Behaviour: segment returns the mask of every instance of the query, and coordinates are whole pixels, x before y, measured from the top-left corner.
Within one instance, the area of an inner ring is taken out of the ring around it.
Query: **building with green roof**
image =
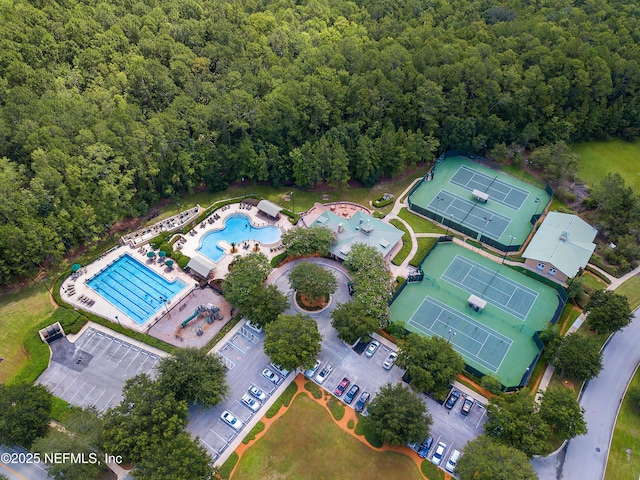
[[[593,242],[597,234],[597,230],[586,222],[576,215],[556,212],[550,212],[545,218],[540,227],[523,253],[526,265],[540,273],[561,283],[575,276],[580,270],[585,268],[596,246]]]
[[[389,259],[392,252],[397,251],[396,246],[400,244],[403,232],[391,225],[364,213],[358,211],[349,218],[342,217],[327,210],[322,213],[311,223],[310,227],[323,226],[330,228],[336,234],[336,243],[331,247],[330,252],[337,259],[344,260],[355,243],[362,243],[374,247],[382,254],[385,259]]]

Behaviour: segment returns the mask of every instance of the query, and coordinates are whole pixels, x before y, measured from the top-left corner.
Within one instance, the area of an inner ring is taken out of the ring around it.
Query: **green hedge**
[[[261,421],[259,421],[246,436],[243,440],[242,442],[243,444],[247,444],[253,440],[254,440],[257,434],[261,432],[265,429],[265,424]]]
[[[392,196],[392,198],[385,200],[382,199],[382,197],[374,200],[372,201],[372,205],[377,208],[382,208],[394,202],[395,200],[395,196]]]
[[[224,462],[222,466],[220,466],[217,472],[221,478],[226,480],[230,478],[231,473],[239,460],[239,455],[235,452],[233,452],[228,459]]]
[[[291,401],[298,390],[298,385],[293,381],[285,390],[276,401],[268,410],[265,414],[266,418],[271,418],[275,416],[283,405],[288,407]]]
[[[611,280],[608,277],[604,275],[598,270],[597,270],[590,265],[585,266],[585,270],[593,274],[602,280],[607,284],[611,284]]]
[[[403,243],[401,248],[392,260],[392,263],[397,266],[402,264],[402,262],[406,259],[410,252],[412,247],[412,241],[408,230],[404,224],[400,220],[396,219],[393,219],[389,221],[395,227],[404,232],[402,238]]]
[[[416,253],[409,263],[411,266],[418,267],[423,258],[434,244],[437,243],[437,238],[433,237],[422,237],[418,239],[418,248]]]
[[[270,260],[270,264],[273,269],[277,268],[280,263],[287,258],[287,254],[288,255],[286,251],[283,252],[275,256]]]

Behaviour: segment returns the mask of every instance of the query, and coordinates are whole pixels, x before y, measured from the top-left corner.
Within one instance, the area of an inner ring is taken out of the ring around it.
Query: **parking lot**
[[[431,435],[433,438],[433,442],[428,454],[427,458],[431,459],[439,442],[446,443],[446,448],[440,465],[443,469],[451,453],[456,449],[461,451],[466,443],[483,433],[486,420],[486,410],[483,404],[477,400],[466,417],[461,412],[461,408],[464,401],[464,396],[460,397],[452,409],[446,409],[444,403],[441,404],[423,394],[423,398],[433,419],[433,423],[431,429]],[[477,398],[477,394],[472,397]]]
[[[242,320],[214,350],[228,367],[227,378],[231,393],[228,398],[213,408],[207,409],[190,406],[190,415],[187,430],[194,435],[198,435],[214,460],[215,464],[222,463],[235,448],[236,444],[247,435],[251,428],[264,414],[269,405],[275,400],[293,377],[291,373],[284,381],[279,374],[280,382],[276,385],[261,375],[262,369],[271,368],[268,357],[263,352],[264,333],[257,333],[245,327]],[[255,412],[240,400],[252,385],[263,391],[267,397],[261,409]],[[230,412],[245,425],[238,431],[222,421],[221,415],[225,410]],[[274,395],[278,388],[278,394]]]
[[[228,366],[227,378],[230,388],[230,397],[212,409],[190,408],[190,423],[186,429],[194,435],[198,435],[213,457],[215,463],[221,465],[264,414],[266,410],[294,378],[294,372],[276,386],[260,374],[264,368],[273,368],[263,350],[264,333],[258,333],[248,328],[241,321],[214,350]],[[348,278],[340,264],[324,259],[306,259],[322,264],[336,275],[339,286],[328,307],[324,311],[308,314],[317,321],[322,338],[322,349],[318,357],[321,363],[314,376],[329,362],[333,369],[321,386],[333,394],[336,387],[346,375],[350,380],[350,385],[358,384],[360,390],[351,405],[353,409],[361,394],[366,391],[374,397],[381,387],[388,383],[395,384],[402,381],[403,371],[396,366],[388,370],[382,367],[389,353],[396,350],[395,345],[385,339],[374,334],[380,345],[370,358],[363,352],[359,353],[339,339],[331,324],[331,312],[338,304],[350,301],[347,286]],[[460,414],[461,401],[450,411],[431,399],[424,397],[433,418],[432,434],[434,438],[434,447],[440,440],[448,444],[442,467],[452,449],[461,449],[464,444],[481,433],[485,417],[483,408],[475,406],[466,418]],[[252,384],[263,390],[267,396],[262,408],[255,412],[241,402],[241,398]],[[269,280],[289,296],[290,304],[294,305],[293,294],[289,286],[287,272],[298,263],[291,262],[278,270]],[[226,409],[245,424],[239,432],[222,421],[220,416]],[[292,314],[300,313],[296,306],[292,306],[286,313]],[[433,446],[428,457],[435,451]]]
[[[72,344],[65,336],[51,344],[52,355],[49,366],[38,379],[37,383],[44,385],[55,395],[76,406],[87,407],[93,405],[102,412],[118,404],[122,396],[122,389],[127,379],[142,373],[155,377],[157,364],[166,353],[143,344],[105,328],[97,326],[85,328]]]

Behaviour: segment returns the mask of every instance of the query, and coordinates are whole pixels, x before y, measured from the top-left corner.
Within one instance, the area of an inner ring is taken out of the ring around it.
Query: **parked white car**
[[[234,415],[230,412],[225,410],[221,415],[221,419],[228,425],[232,428],[237,431],[241,430],[244,424]]]
[[[254,412],[258,410],[261,406],[260,402],[248,394],[244,394],[242,397],[242,401],[244,405],[251,409]]]

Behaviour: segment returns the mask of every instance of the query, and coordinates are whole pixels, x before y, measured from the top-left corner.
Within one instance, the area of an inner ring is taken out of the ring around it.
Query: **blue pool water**
[[[202,237],[200,246],[198,251],[215,262],[218,262],[225,254],[224,250],[217,245],[222,241],[239,245],[246,241],[257,241],[267,244],[272,244],[278,242],[281,236],[280,229],[272,226],[260,227],[255,227],[251,225],[250,219],[247,215],[241,214],[233,214],[226,218],[223,228],[209,232]]]
[[[125,254],[114,262],[87,281],[87,285],[113,305],[140,325],[143,324],[163,307],[164,300],[169,301],[181,290],[185,287],[186,283],[178,279],[170,282],[133,258],[129,254]]]

